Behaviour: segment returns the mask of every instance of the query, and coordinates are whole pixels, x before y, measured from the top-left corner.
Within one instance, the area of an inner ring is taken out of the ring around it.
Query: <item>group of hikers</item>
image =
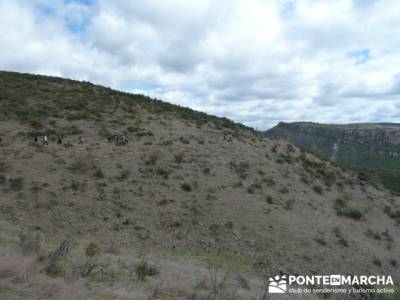
[[[128,140],[127,136],[121,136],[117,135],[111,136],[107,136],[108,143],[111,144],[113,143],[118,146],[119,145],[126,145],[128,144]],[[43,135],[41,141],[43,146],[44,145],[49,145],[49,143],[47,135]],[[59,136],[57,139],[57,144],[61,145],[62,143],[63,145],[63,141],[62,137]],[[78,139],[78,144],[82,145],[84,144],[82,136],[79,136]],[[38,136],[34,136],[34,142],[38,144],[39,140]]]
[[[42,145],[49,145],[48,139],[47,135],[43,135],[45,136],[42,136]],[[58,137],[57,140],[57,144],[61,145],[63,142],[62,137]],[[79,136],[78,139],[78,144],[82,144],[83,146],[83,141],[81,136]],[[39,140],[38,136],[34,136],[34,142],[37,143],[39,142]]]
[[[114,143],[116,145],[127,145],[128,143],[128,137],[126,135],[120,136],[118,135],[110,136],[111,135],[107,136],[108,142],[109,144]]]
[[[113,144],[117,146],[124,145],[128,145],[128,137],[125,135],[109,135],[107,136],[108,144]],[[41,141],[42,145],[49,145],[49,140],[46,134],[41,137]],[[184,138],[183,136],[179,137],[179,141],[184,144],[189,144],[190,142],[188,138]],[[223,135],[223,140],[225,141],[232,142],[232,136],[227,136]],[[57,144],[61,145],[63,144],[63,140],[61,136],[57,136]],[[83,137],[79,135],[78,140],[78,144],[82,145],[84,144]],[[35,143],[39,143],[39,139],[38,135],[33,137]],[[0,142],[2,142],[2,138],[0,136]]]

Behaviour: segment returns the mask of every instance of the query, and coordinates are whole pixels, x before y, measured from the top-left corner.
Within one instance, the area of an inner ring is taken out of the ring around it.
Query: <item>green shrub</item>
[[[97,169],[95,173],[94,174],[95,178],[102,179],[105,177],[105,176],[101,169]]]
[[[73,179],[71,182],[71,186],[70,184],[71,189],[75,190],[73,191],[78,191],[81,186],[81,183],[80,182]]]
[[[289,193],[289,189],[287,187],[283,187],[280,191],[282,194],[286,194]]]
[[[122,170],[120,174],[117,177],[118,180],[122,181],[127,179],[131,172],[127,170]]]
[[[137,132],[141,129],[140,128],[135,126],[129,126],[128,128],[127,126],[127,131],[132,133]]]
[[[378,232],[376,232],[369,228],[365,233],[366,236],[372,238],[376,240],[381,240],[381,234]]]
[[[289,144],[287,144],[287,153],[290,153],[288,154],[293,153],[295,152],[295,147],[294,149],[293,145]]]
[[[174,158],[176,163],[180,163],[184,162],[184,155],[181,153],[174,155]]]
[[[153,266],[150,266],[148,262],[145,260],[143,260],[137,264],[135,268],[135,272],[137,277],[140,281],[145,281],[147,276],[153,276],[158,274],[159,272],[157,268]]]
[[[326,186],[329,187],[336,181],[336,177],[334,173],[331,172],[326,170],[327,169],[323,167],[319,167],[316,172],[323,180]]]
[[[238,163],[238,165],[236,162],[232,161],[229,164],[230,168],[234,170],[239,176],[242,179],[246,179],[248,175],[247,172],[249,169],[249,165],[248,163],[243,161]]]
[[[313,161],[307,158],[307,154],[304,152],[302,152],[299,158],[303,165],[306,170],[307,171],[311,173],[314,169],[318,169],[323,168],[324,164],[319,162]]]
[[[293,160],[291,155],[289,154],[284,154],[282,152],[277,160],[277,163],[283,164],[281,163],[285,162],[291,164],[293,163]]]
[[[291,200],[287,200],[285,203],[284,209],[285,208],[287,210],[291,210],[293,208],[295,201],[294,199],[289,199]]]
[[[321,195],[323,193],[323,189],[319,186],[315,185],[313,188],[313,189],[316,193]]]
[[[158,156],[154,154],[153,154],[149,156],[145,162],[146,165],[156,165],[158,158]]]
[[[391,209],[393,208],[387,205],[384,208],[384,213],[388,215],[391,218],[396,219],[400,219],[400,209]]]
[[[318,237],[314,239],[314,241],[323,246],[326,246],[327,244],[326,240],[322,238]]]
[[[67,126],[63,128],[62,129],[63,134],[68,135],[78,135],[83,133],[84,132],[75,125],[69,125],[71,126]]]
[[[347,241],[344,237],[339,228],[338,227],[334,227],[333,230],[333,234],[334,232],[335,236],[338,240],[338,244],[344,247],[348,247],[349,245]]]
[[[10,188],[14,191],[20,191],[24,188],[23,187],[24,178],[20,177],[15,177],[17,178],[9,178],[9,182]]]
[[[278,158],[276,161],[276,163],[281,164],[285,163],[283,162],[285,161],[281,158]]]
[[[348,201],[345,200],[341,198],[336,198],[335,201],[334,206],[333,206],[338,216],[342,216],[356,220],[361,220],[363,216],[362,212],[358,209],[354,207],[349,206]]]
[[[356,220],[360,220],[363,216],[362,212],[359,210],[355,208],[351,208],[349,207],[344,210],[343,210],[341,214],[346,217]]]
[[[33,255],[38,255],[40,251],[41,246],[40,239],[39,235],[35,235],[20,233],[19,235],[18,244],[22,251],[22,255],[24,256]]]
[[[6,182],[6,176],[4,174],[0,174],[0,185],[7,183]]]
[[[41,124],[42,123],[36,120],[32,120],[31,122],[30,120],[30,126],[35,129],[38,130],[43,128],[43,125]]]
[[[185,182],[186,183],[182,183],[181,186],[182,190],[187,191],[185,192],[190,192],[192,191],[192,187],[187,183]]]
[[[257,191],[255,190],[258,190],[262,188],[262,186],[258,183],[255,183],[251,184],[249,187],[248,185],[247,191],[248,193],[253,194]]]
[[[79,155],[74,158],[74,159],[70,164],[68,167],[68,169],[75,172],[79,171],[81,172],[89,170],[92,166],[92,160],[89,156],[85,155]]]
[[[85,255],[90,258],[93,257],[99,253],[99,248],[97,244],[93,242],[92,242],[88,244],[85,249]]]
[[[169,176],[171,172],[168,170],[161,168],[157,168],[157,173],[158,175],[163,177],[164,179],[168,179]]]

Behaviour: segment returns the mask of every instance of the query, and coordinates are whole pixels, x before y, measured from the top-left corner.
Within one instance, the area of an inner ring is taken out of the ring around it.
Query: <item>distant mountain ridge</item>
[[[318,152],[340,163],[359,169],[365,170],[378,179],[386,186],[391,189],[399,192],[400,188],[398,183],[400,179],[400,124],[394,123],[365,123],[345,124],[341,125],[337,124],[322,124],[309,122],[281,123],[268,131],[264,132],[264,136],[272,138],[284,139],[308,150]]]

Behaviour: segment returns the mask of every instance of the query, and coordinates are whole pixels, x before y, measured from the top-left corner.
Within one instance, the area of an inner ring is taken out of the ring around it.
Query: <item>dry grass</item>
[[[85,296],[84,289],[81,282],[69,283],[61,279],[53,279],[41,273],[43,266],[37,257],[31,256],[19,257],[21,256],[0,256],[0,286],[5,286],[9,290],[13,291],[17,294],[25,294],[30,296],[26,299],[43,300],[43,299],[50,300],[83,300]]]
[[[21,257],[19,256],[0,256],[0,281],[19,282],[26,282],[30,280],[33,276],[39,272],[40,266],[36,257],[32,256]]]
[[[152,300],[159,299],[165,297],[170,297],[167,299],[172,299],[184,297],[190,294],[191,287],[186,285],[183,281],[178,281],[170,277],[159,278],[151,287],[148,297],[148,300]]]
[[[77,300],[81,300],[85,299],[84,289],[81,282],[68,283],[62,280],[58,279],[50,279],[47,277],[41,277],[37,285],[37,295],[35,299],[39,300],[43,299],[52,300],[70,300],[72,299]]]

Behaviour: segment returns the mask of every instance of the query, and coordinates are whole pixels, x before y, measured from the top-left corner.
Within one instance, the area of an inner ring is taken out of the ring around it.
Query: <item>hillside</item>
[[[387,187],[393,191],[400,192],[400,124],[379,123],[338,125],[322,124],[302,122],[296,123],[281,123],[263,134],[267,137],[277,138],[286,140],[306,149],[320,153],[344,165],[360,170],[364,170]]]
[[[343,170],[331,162],[323,160],[284,141],[263,139],[260,134],[251,129],[233,122],[144,97],[120,92],[88,83],[49,77],[0,72],[0,225],[0,299],[265,299],[265,279],[278,273],[303,274],[390,274],[397,284],[400,279],[399,259],[400,241],[400,199],[387,191],[378,189],[358,173]],[[128,135],[129,145],[116,146],[107,142],[107,135]],[[46,134],[49,138],[49,145],[43,145],[32,138]],[[63,146],[55,143],[60,135],[63,139]],[[80,136],[84,145],[77,144]]]

